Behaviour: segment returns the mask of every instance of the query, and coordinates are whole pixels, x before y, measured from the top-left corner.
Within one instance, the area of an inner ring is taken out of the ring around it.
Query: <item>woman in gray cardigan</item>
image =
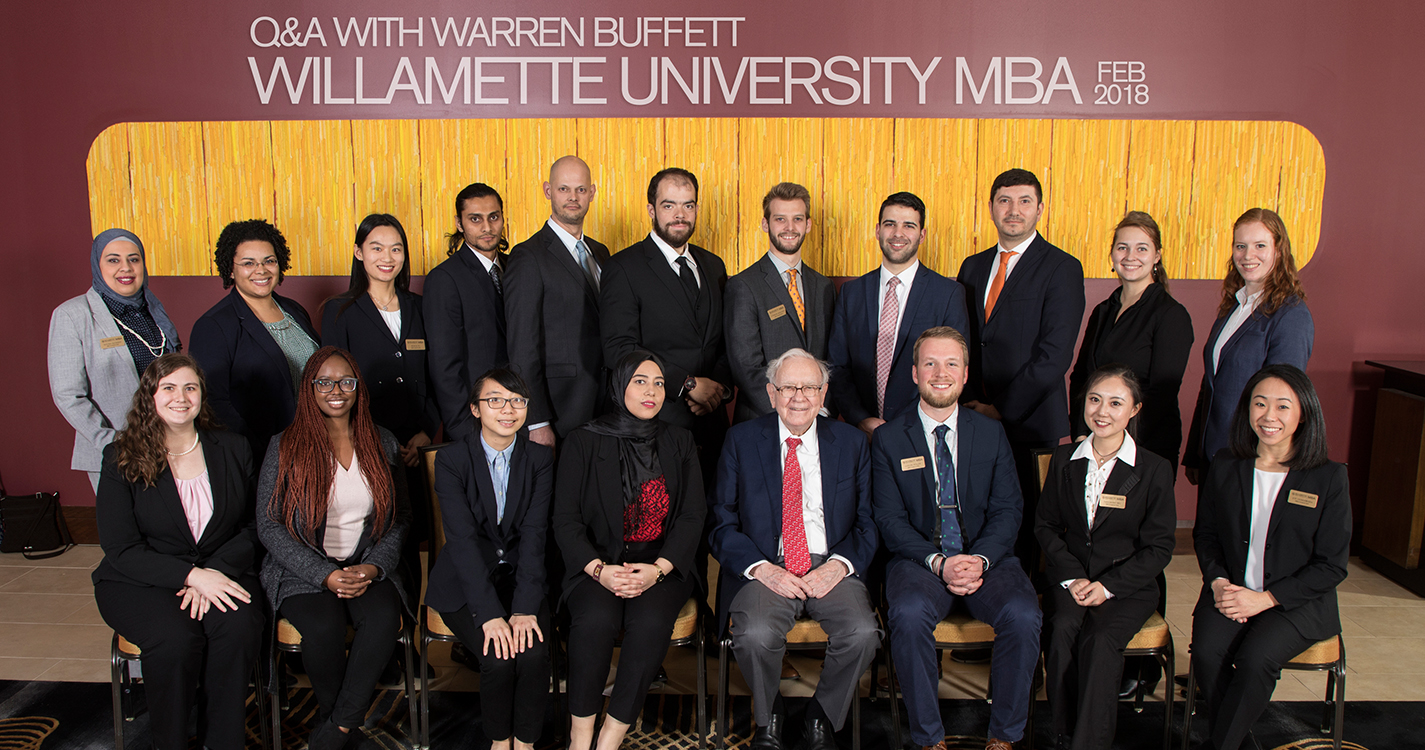
[[[311,356],[302,374],[293,424],[271,441],[258,482],[258,534],[268,552],[262,566],[261,581],[274,611],[289,620],[303,636],[302,659],[319,705],[318,724],[309,741],[311,750],[334,750],[346,746],[354,728],[361,727],[379,676],[392,655],[403,611],[410,616],[412,603],[399,569],[400,551],[410,523],[404,470],[399,470],[398,445],[392,433],[375,425],[369,413],[369,397],[350,354],[335,347],[324,347]],[[346,636],[348,623],[356,630],[348,655]]]
[[[148,289],[144,249],[138,237],[124,229],[110,229],[96,236],[91,248],[91,287],[85,294],[69,299],[53,311],[48,336],[48,372],[53,401],[76,432],[70,468],[87,472],[96,493],[103,450],[125,426],[125,417],[139,384],[139,378],[148,364],[164,353],[181,350],[179,335],[156,296]]]

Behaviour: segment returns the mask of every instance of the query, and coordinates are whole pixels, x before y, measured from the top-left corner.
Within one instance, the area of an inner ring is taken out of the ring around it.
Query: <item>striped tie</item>
[[[899,279],[893,276],[888,281],[880,315],[877,342],[877,416],[884,419],[885,415],[885,394],[893,358],[895,341],[897,337],[898,301],[895,291],[900,283]]]

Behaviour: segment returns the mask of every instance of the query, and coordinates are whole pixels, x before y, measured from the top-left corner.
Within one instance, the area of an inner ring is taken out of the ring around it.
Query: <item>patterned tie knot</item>
[[[933,432],[938,440],[945,441],[949,428],[947,425],[942,424],[937,426],[936,426]]]
[[[803,442],[801,438],[793,437],[789,437],[785,440],[789,448],[789,449],[795,451],[799,446]]]
[[[893,276],[887,281],[887,286],[888,290],[895,290],[899,285],[901,283],[899,277]]]

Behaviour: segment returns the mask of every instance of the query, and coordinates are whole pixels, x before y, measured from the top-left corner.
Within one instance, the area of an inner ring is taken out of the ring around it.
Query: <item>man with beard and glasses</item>
[[[543,187],[551,207],[551,217],[533,236],[512,248],[504,285],[504,302],[508,325],[507,336],[511,367],[523,377],[531,392],[528,416],[530,440],[550,447],[601,412],[608,385],[599,328],[599,291],[601,274],[611,255],[606,246],[584,234],[584,221],[597,191],[588,164],[572,154],[556,160]]]
[[[428,340],[419,344],[427,347],[427,359],[437,404],[445,426],[446,440],[458,440],[478,429],[468,407],[471,390],[480,374],[507,364],[506,321],[501,279],[506,264],[503,203],[498,191],[486,184],[476,182],[459,191],[455,200],[457,229],[449,235],[448,257],[425,276],[423,312]]]
[[[881,424],[911,410],[917,400],[913,381],[910,345],[927,329],[945,325],[961,332],[968,329],[966,298],[962,285],[920,264],[917,252],[926,235],[924,202],[912,193],[900,191],[886,198],[880,206],[876,234],[884,260],[879,268],[844,284],[837,299],[827,352],[833,367],[831,402],[847,422],[857,426],[869,436]]]
[[[800,348],[825,361],[836,290],[830,280],[802,262],[801,248],[811,227],[809,190],[797,183],[783,182],[772,187],[762,200],[764,216],[761,228],[768,236],[770,249],[761,259],[728,280],[724,312],[728,355],[738,392],[733,420],[740,423],[774,411],[765,389],[767,364],[790,349]]]
[[[616,362],[634,349],[646,349],[659,355],[665,363],[666,396],[658,418],[691,431],[698,449],[704,478],[711,480],[728,423],[723,403],[731,394],[732,377],[723,340],[723,290],[727,281],[725,265],[718,256],[689,242],[697,224],[698,179],[685,169],[667,168],[652,176],[647,193],[652,230],[646,238],[613,256],[605,267],[601,283],[600,322],[605,362]]]

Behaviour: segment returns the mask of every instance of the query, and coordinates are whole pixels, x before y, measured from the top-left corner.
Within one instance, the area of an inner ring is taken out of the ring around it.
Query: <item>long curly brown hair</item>
[[[141,376],[139,385],[126,418],[126,427],[117,433],[114,441],[118,468],[122,476],[131,482],[142,482],[151,487],[168,466],[165,440],[167,424],[156,414],[155,397],[160,380],[181,369],[190,368],[195,372],[199,386],[201,402],[194,423],[200,433],[220,429],[219,424],[207,398],[208,391],[203,371],[197,362],[190,355],[179,353],[167,353],[152,361]]]
[[[1248,210],[1234,222],[1233,231],[1247,223],[1260,223],[1271,233],[1277,253],[1276,260],[1264,284],[1264,293],[1257,311],[1266,316],[1272,315],[1293,295],[1304,302],[1307,297],[1299,279],[1285,223],[1276,212],[1265,208],[1253,208]],[[1227,273],[1224,279],[1218,313],[1218,318],[1229,316],[1238,305],[1236,293],[1246,284],[1230,255],[1227,261]]]
[[[359,368],[349,352],[333,346],[320,348],[308,359],[298,386],[298,401],[293,422],[282,434],[279,452],[279,467],[272,497],[268,499],[269,516],[286,527],[293,537],[300,540],[314,540],[317,528],[325,523],[336,463],[324,416],[319,407],[313,382],[324,363],[333,356],[342,356],[358,379],[356,404],[348,415],[355,456],[374,501],[374,522],[371,527],[372,539],[380,538],[390,525],[393,506],[391,478],[377,427],[369,413],[369,395],[366,384],[360,382]]]

